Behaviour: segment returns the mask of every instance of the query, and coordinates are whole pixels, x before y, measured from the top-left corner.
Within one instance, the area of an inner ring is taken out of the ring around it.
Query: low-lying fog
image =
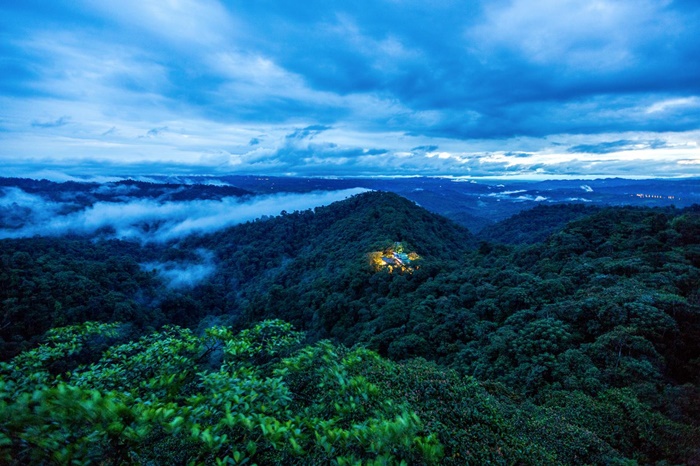
[[[238,197],[226,197],[220,200],[162,201],[155,199],[127,198],[120,202],[98,202],[86,207],[70,199],[63,201],[50,201],[39,195],[28,193],[18,188],[9,187],[0,189],[0,238],[15,238],[36,236],[58,236],[66,234],[99,234],[114,238],[139,240],[143,242],[164,242],[179,239],[192,234],[208,234],[241,223],[262,217],[279,215],[283,211],[301,211],[329,204],[366,191],[362,188],[306,193],[286,193],[242,198]]]

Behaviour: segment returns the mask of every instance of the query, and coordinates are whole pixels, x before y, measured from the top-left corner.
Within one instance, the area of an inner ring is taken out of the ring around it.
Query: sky
[[[386,0],[324,1],[107,0],[0,0],[0,176],[54,177],[64,175],[104,176],[138,174],[348,176],[586,177],[607,176],[654,177],[700,176],[700,3],[696,0]]]

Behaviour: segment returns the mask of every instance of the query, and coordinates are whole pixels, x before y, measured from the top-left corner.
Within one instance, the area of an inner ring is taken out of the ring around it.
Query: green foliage
[[[304,339],[304,334],[294,330],[291,324],[278,320],[269,320],[258,323],[252,329],[246,329],[235,335],[228,329],[217,327],[207,329],[206,333],[211,338],[221,340],[224,344],[223,350],[226,362],[231,365],[240,364],[251,362],[257,365],[270,362],[274,357],[283,354],[298,345]]]
[[[534,208],[520,212],[510,218],[482,229],[477,236],[481,239],[494,243],[517,244],[533,244],[546,240],[548,236],[559,231],[570,222],[590,215],[596,212],[600,208],[577,204],[555,204],[553,205],[539,205]]]
[[[595,397],[589,396],[577,391],[552,393],[547,397],[546,406],[558,415],[564,417],[571,423],[585,429],[610,444],[614,444],[619,451],[642,464],[654,463],[665,460],[677,464],[686,462],[697,455],[697,445],[700,445],[700,434],[697,429],[674,421],[656,412],[643,402],[629,389],[609,389]]]
[[[0,373],[3,377],[7,377],[7,382],[14,388],[25,391],[43,387],[54,378],[51,369],[59,362],[70,358],[82,350],[96,337],[113,337],[117,335],[118,324],[103,324],[91,322],[62,328],[51,329],[46,335],[44,343],[33,349],[20,354],[9,363],[0,363]]]
[[[43,369],[48,361],[71,357],[91,335],[112,333],[115,325],[89,324],[52,331],[46,343],[3,364],[0,382],[0,458],[7,464],[54,462],[61,463],[142,464],[146,463],[233,464],[328,464],[354,464],[359,461],[380,464],[438,464],[443,452],[435,437],[424,433],[420,419],[403,404],[381,396],[377,387],[352,371],[379,356],[364,350],[352,351],[323,342],[292,352],[303,336],[281,321],[266,321],[236,335],[226,328],[211,328],[204,337],[196,337],[186,330],[171,326],[132,343],[120,344],[106,350],[99,362],[52,376]],[[218,347],[226,355],[217,368],[201,361]],[[290,356],[271,362],[268,358],[292,350]]]
[[[0,351],[0,360],[6,360],[37,343],[40,337],[52,328],[90,321],[112,322],[117,321],[127,322],[136,328],[157,327],[166,323],[181,323],[171,315],[164,315],[156,303],[171,293],[149,272],[141,269],[139,261],[154,260],[160,253],[159,247],[144,248],[135,243],[114,240],[96,242],[83,238],[36,238],[0,239]]]

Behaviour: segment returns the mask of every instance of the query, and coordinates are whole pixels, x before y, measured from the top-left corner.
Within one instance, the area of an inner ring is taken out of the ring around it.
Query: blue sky
[[[242,173],[274,175],[335,176],[418,175],[557,177],[598,176],[700,176],[700,3],[695,0],[559,0],[419,1],[405,0],[307,1],[121,0],[20,1],[0,0],[0,159],[6,176],[45,176],[63,172],[77,175]]]

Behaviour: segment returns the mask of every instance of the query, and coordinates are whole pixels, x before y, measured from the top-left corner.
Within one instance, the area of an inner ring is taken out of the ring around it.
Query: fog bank
[[[258,196],[251,198],[227,197],[220,200],[169,201],[163,202],[152,199],[128,199],[123,202],[98,202],[85,209],[71,202],[48,202],[40,196],[27,193],[16,188],[5,188],[0,197],[0,238],[11,238],[39,236],[58,236],[68,234],[89,235],[93,234],[122,239],[133,239],[145,242],[165,242],[182,238],[192,234],[206,234],[265,216],[277,216],[283,211],[301,211],[332,203],[369,190],[362,188],[306,193],[288,193]]]

